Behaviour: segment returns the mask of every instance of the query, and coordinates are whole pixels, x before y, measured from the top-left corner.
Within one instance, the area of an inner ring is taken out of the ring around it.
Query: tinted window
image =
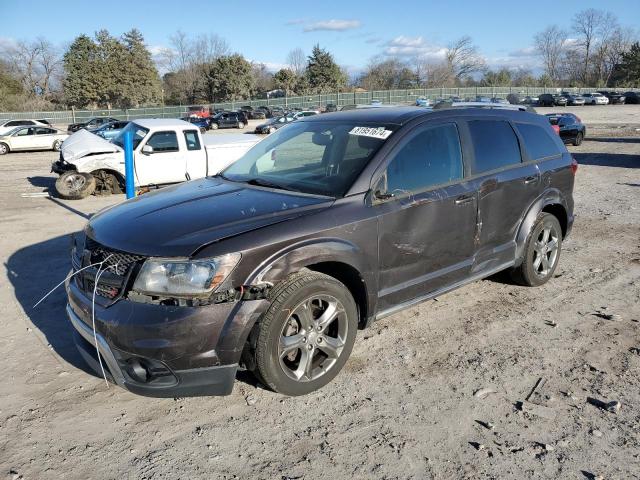
[[[505,121],[495,120],[475,120],[468,123],[473,145],[475,157],[475,162],[472,170],[474,174],[485,172],[515,164],[520,163],[521,159],[518,140],[509,123]]]
[[[191,130],[184,132],[185,141],[187,146],[187,150],[193,151],[194,150],[200,150],[201,148],[199,138],[196,131]]]
[[[44,135],[51,134],[55,133],[55,131],[51,129],[47,128],[36,128],[36,134],[39,135]]]
[[[541,127],[536,125],[516,123],[516,127],[522,138],[523,138],[526,149],[532,159],[537,159],[555,155],[560,153],[555,143],[546,130]]]
[[[177,136],[175,132],[158,132],[153,134],[147,143],[147,145],[153,146],[154,152],[169,152],[178,151],[178,145]]]
[[[387,170],[387,188],[388,192],[399,191],[418,191],[435,185],[447,183],[462,178],[463,174],[462,158],[458,134],[455,125],[449,124],[426,129],[409,140],[394,157]]]
[[[17,121],[12,121],[7,123],[6,126],[15,126],[28,125],[32,125],[35,123],[34,122],[26,120],[15,120]]]

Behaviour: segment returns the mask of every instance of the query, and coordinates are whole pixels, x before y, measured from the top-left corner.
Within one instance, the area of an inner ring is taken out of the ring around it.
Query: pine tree
[[[312,93],[323,93],[332,92],[338,90],[345,85],[347,80],[340,68],[335,62],[332,55],[327,51],[316,45],[313,49],[312,53],[308,58],[308,65],[305,73],[308,81],[309,87]]]
[[[152,58],[151,54],[145,45],[143,36],[136,28],[124,34],[122,40],[128,53],[122,74],[123,94],[123,106],[130,107],[136,107],[143,104],[156,103],[159,101],[161,94],[160,78]]]
[[[291,95],[295,89],[298,79],[295,73],[291,70],[287,68],[283,68],[277,72],[274,76],[274,86],[278,89],[284,90],[287,95]]]
[[[233,101],[250,97],[253,85],[252,68],[250,63],[239,54],[227,56],[223,56],[210,63],[206,69],[205,82],[206,97],[210,102],[221,101]]]
[[[97,104],[100,99],[100,73],[96,68],[96,63],[98,55],[98,50],[96,45],[91,38],[86,35],[80,35],[73,42],[64,56],[64,69],[66,74],[63,84],[66,100],[69,104],[79,107]]]

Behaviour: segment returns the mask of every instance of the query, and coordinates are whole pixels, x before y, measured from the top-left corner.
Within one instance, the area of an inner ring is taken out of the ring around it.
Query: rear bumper
[[[213,305],[201,307],[172,307],[121,300],[111,305],[102,305],[98,300],[94,303],[71,279],[66,285],[68,297],[67,315],[77,334],[74,339],[80,353],[88,364],[102,377],[97,350],[108,378],[118,385],[136,394],[155,397],[173,397],[211,395],[227,395],[231,393],[239,361],[248,332],[269,303],[261,300]],[[95,318],[95,333],[92,325]]]

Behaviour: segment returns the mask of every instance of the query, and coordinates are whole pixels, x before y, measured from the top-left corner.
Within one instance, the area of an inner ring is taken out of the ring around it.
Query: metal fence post
[[[135,197],[134,174],[133,145],[133,133],[130,131],[125,131],[124,140],[125,168],[125,175],[126,197],[128,199]]]

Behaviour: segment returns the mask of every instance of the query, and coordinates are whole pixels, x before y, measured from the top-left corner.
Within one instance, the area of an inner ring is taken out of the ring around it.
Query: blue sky
[[[116,36],[133,27],[140,29],[153,52],[169,45],[169,36],[178,29],[191,34],[214,33],[224,38],[233,50],[243,54],[247,59],[267,63],[272,70],[285,63],[287,54],[292,48],[301,47],[307,54],[316,43],[332,52],[338,63],[354,71],[361,69],[372,56],[383,54],[410,57],[417,54],[436,57],[449,42],[463,35],[470,35],[491,66],[532,66],[536,60],[532,53],[531,45],[534,34],[553,22],[569,28],[572,15],[580,10],[593,7],[617,13],[621,24],[640,29],[640,12],[637,0],[577,1],[484,1],[458,0],[453,2],[439,1],[399,0],[391,2],[318,0],[242,1],[211,1],[187,2],[183,0],[126,1],[30,0],[26,2],[4,0],[0,44],[19,39],[31,39],[41,35],[62,47],[80,33],[91,34],[104,27]]]

